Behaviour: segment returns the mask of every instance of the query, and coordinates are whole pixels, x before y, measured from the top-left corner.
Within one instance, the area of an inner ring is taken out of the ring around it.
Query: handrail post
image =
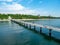
[[[26,24],[26,28],[28,28],[28,24]]]
[[[52,29],[49,29],[49,36],[51,39],[51,33]]]
[[[34,24],[34,32],[36,30],[36,26]]]
[[[25,22],[25,29],[27,27]]]
[[[31,28],[31,23],[29,26],[30,30]]]
[[[40,27],[40,33],[42,33],[42,27]]]
[[[25,24],[24,22],[24,26],[25,28]]]

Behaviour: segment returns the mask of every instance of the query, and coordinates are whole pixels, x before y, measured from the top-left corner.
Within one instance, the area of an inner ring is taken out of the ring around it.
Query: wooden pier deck
[[[50,29],[60,32],[60,28],[55,27],[51,26],[44,25],[46,26],[39,24],[32,23],[28,22],[25,22],[21,20],[20,21],[14,20],[12,20],[20,23],[22,23],[22,25],[26,24],[34,26],[36,26],[44,28]]]
[[[60,28],[50,26],[44,25],[46,26],[39,24],[38,24],[27,22],[21,20],[19,21],[15,20],[11,20],[11,21],[16,23],[22,25],[27,28],[29,27],[29,29],[31,29],[33,25],[34,28],[32,29],[36,31],[36,27],[40,27],[40,31],[38,32],[43,33],[42,30],[42,28],[44,28],[48,29],[49,33],[48,32],[49,37],[52,37],[51,33],[52,35],[52,30],[59,32],[60,32]],[[59,40],[60,42],[60,39],[58,39]]]

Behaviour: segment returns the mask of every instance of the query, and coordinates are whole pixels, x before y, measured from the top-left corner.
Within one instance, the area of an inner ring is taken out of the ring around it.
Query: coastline
[[[13,20],[17,20],[17,21],[21,20],[25,21],[26,20],[56,20],[54,19],[11,19]]]
[[[7,19],[0,19],[0,21],[10,21]]]
[[[17,20],[17,21],[21,20],[25,21],[26,20],[55,20],[53,19],[11,19],[13,20]],[[8,19],[0,19],[0,21],[11,21]]]

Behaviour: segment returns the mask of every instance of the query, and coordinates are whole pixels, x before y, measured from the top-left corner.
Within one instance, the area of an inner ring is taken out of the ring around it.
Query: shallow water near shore
[[[5,22],[3,21],[1,22],[0,23],[0,45],[60,45],[59,43],[53,40],[48,40],[43,36],[34,32],[23,27],[15,23],[6,21]],[[35,20],[35,22],[36,22],[36,21]]]

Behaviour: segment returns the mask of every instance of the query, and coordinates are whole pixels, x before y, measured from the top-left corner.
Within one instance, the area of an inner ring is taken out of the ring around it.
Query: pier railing
[[[60,28],[49,26],[46,25],[46,26],[39,24],[32,23],[28,22],[25,22],[21,20],[20,21],[14,20],[10,20],[21,25],[27,28],[28,28],[28,25],[30,30],[33,25],[35,32],[36,30],[36,26],[40,27],[40,33],[44,33],[42,32],[42,28],[47,28],[49,30],[49,34],[48,34],[50,38],[52,33],[51,32],[52,30],[60,32]]]

